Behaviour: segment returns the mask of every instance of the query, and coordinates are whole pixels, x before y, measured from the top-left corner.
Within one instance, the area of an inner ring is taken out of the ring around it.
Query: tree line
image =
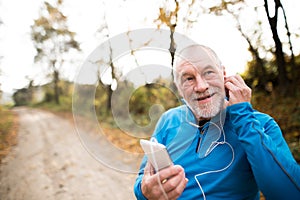
[[[291,41],[291,37],[296,37],[296,33],[292,33],[289,29],[287,15],[283,6],[280,0],[274,0],[272,5],[266,0],[261,1],[262,7],[254,7],[254,12],[259,12],[256,10],[264,8],[266,17],[268,21],[273,41],[273,46],[268,47],[263,44],[262,34],[264,33],[262,29],[262,19],[252,18],[257,21],[257,26],[250,31],[244,29],[244,25],[241,16],[244,10],[249,8],[247,0],[224,1],[226,0],[218,1],[213,5],[204,7],[206,0],[197,1],[165,0],[156,11],[158,17],[152,21],[156,24],[158,29],[165,28],[170,31],[170,45],[169,49],[171,58],[170,63],[173,67],[176,48],[176,41],[174,34],[178,26],[182,27],[186,30],[192,30],[193,27],[201,17],[201,14],[210,14],[218,16],[224,15],[231,16],[235,23],[238,30],[248,44],[248,49],[252,56],[252,61],[248,62],[247,70],[244,75],[247,82],[253,89],[268,93],[275,88],[282,95],[288,94],[292,91],[297,91],[297,82],[299,78],[299,62],[297,62],[299,55],[294,55],[293,46]],[[64,62],[67,62],[64,57],[72,48],[80,52],[80,47],[79,42],[75,40],[76,33],[69,30],[67,23],[68,18],[63,13],[63,0],[57,0],[53,5],[45,1],[41,8],[40,16],[36,19],[31,27],[31,34],[33,43],[36,50],[35,62],[48,66],[48,73],[52,78],[55,102],[59,104],[59,92],[58,84],[60,77],[60,69]],[[104,60],[99,60],[99,68],[101,64],[108,65],[111,69],[111,79],[118,81],[120,72],[112,59],[114,49],[110,46],[108,50],[109,59]],[[98,35],[102,40],[109,39],[111,35],[105,11],[102,18],[98,20],[101,22],[98,32]],[[107,106],[110,107],[110,97],[112,93],[111,83],[104,83],[99,76],[99,82],[107,89],[108,101]],[[280,30],[278,24],[279,20],[283,20],[285,24],[285,30]],[[279,31],[285,31],[287,39],[283,41],[279,36]],[[136,49],[132,49],[131,56],[135,56]],[[271,58],[265,56],[268,53],[273,54]],[[274,10],[274,15],[271,17],[271,10]],[[289,52],[285,52],[284,49],[289,49]],[[105,1],[103,1],[103,7],[105,7]],[[289,48],[282,48],[285,46]]]
[[[247,70],[243,75],[248,85],[252,88],[254,92],[261,92],[265,94],[271,94],[282,96],[289,94],[295,96],[299,95],[298,82],[300,74],[299,65],[299,55],[294,55],[293,46],[291,38],[297,36],[297,33],[292,33],[289,28],[288,23],[287,14],[280,0],[273,0],[273,5],[266,0],[261,0],[261,6],[253,7],[253,13],[264,10],[269,27],[272,34],[273,46],[266,46],[263,42],[263,36],[264,32],[269,30],[262,30],[263,19],[253,17],[253,21],[256,21],[256,26],[250,30],[246,30],[242,19],[242,15],[245,10],[249,8],[247,0],[240,0],[228,1],[224,0],[211,3],[206,7],[207,0],[194,1],[170,0],[165,0],[158,6],[157,10],[152,10],[158,15],[152,22],[157,25],[157,29],[163,28],[169,30],[169,38],[170,66],[174,66],[174,61],[177,44],[174,34],[179,26],[185,30],[192,30],[194,25],[196,25],[202,14],[209,14],[219,16],[227,15],[231,17],[235,23],[237,29],[248,44],[248,49],[253,59],[247,65]],[[48,89],[47,101],[52,100],[59,105],[62,90],[59,85],[62,65],[69,61],[66,56],[72,50],[81,51],[79,42],[75,40],[76,33],[69,30],[68,23],[68,18],[63,12],[64,0],[56,0],[53,4],[46,1],[41,6],[39,15],[31,27],[31,37],[36,51],[35,62],[42,66],[46,66],[48,75],[53,78],[50,84],[53,90],[50,94]],[[102,57],[95,61],[99,68],[98,84],[104,88],[106,99],[105,105],[108,111],[111,109],[112,96],[113,92],[113,82],[117,82],[120,86],[119,80],[122,75],[122,68],[113,60],[114,48],[109,42],[106,51],[106,57]],[[108,10],[103,9],[104,11],[101,19],[99,19],[99,24],[98,34],[99,40],[105,41],[112,37],[107,18],[107,14]],[[139,66],[139,61],[135,53],[140,49],[131,49],[130,55],[135,59],[136,66]],[[104,65],[110,71],[103,77],[100,72]],[[286,31],[286,38],[283,42],[279,36],[279,31]],[[278,24],[279,20],[283,20],[285,25],[284,30],[279,29]],[[129,43],[133,42],[129,30],[127,34]],[[175,90],[174,84],[170,83],[170,89]],[[145,42],[140,48],[147,47],[148,42]],[[109,82],[102,80],[107,77],[112,81]],[[104,9],[106,7],[106,1],[102,1]],[[33,86],[34,80],[31,80],[29,87]],[[272,17],[271,10],[275,10]],[[273,56],[265,56],[270,54]]]

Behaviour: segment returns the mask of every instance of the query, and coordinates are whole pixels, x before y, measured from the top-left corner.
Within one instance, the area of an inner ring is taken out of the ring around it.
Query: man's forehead
[[[208,68],[217,68],[214,64],[213,62],[204,62],[206,63],[199,62],[193,63],[186,61],[182,61],[179,65],[176,70],[179,75],[187,74],[192,73],[200,73],[202,69],[203,70],[204,70]]]
[[[206,58],[211,59],[213,59],[210,51],[209,50],[199,45],[195,46],[188,47],[182,50],[178,56],[179,56],[179,62],[185,62],[196,63]]]
[[[197,68],[201,67],[202,68],[209,65],[209,66],[214,67],[221,67],[221,63],[214,51],[208,47],[201,45],[192,45],[194,46],[189,46],[180,51],[178,55],[176,64],[175,68],[179,71],[179,68],[183,68],[188,65],[191,66],[191,65]]]

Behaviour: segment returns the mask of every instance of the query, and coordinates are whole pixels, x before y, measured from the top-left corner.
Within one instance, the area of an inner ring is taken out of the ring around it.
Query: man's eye
[[[191,81],[195,79],[192,77],[187,77],[186,76],[185,81]]]
[[[191,76],[187,76],[182,79],[182,83],[186,85],[187,84],[191,84],[194,79],[195,78]]]
[[[206,75],[210,75],[214,73],[213,71],[207,71],[203,74]]]

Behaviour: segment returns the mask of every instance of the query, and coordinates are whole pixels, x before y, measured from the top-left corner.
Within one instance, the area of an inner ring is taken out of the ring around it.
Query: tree
[[[106,89],[107,95],[106,110],[108,114],[111,111],[112,103],[111,103],[113,91],[112,87],[113,81],[117,81],[116,68],[113,62],[113,48],[111,43],[109,39],[110,37],[110,31],[107,22],[105,9],[104,8],[103,16],[103,20],[101,25],[97,32],[100,34],[102,38],[107,40],[108,47],[108,55],[102,55],[105,56],[101,58],[97,61],[96,61],[99,65],[99,84],[103,86]],[[101,71],[102,71],[100,68],[103,67],[105,72],[107,70],[107,66],[109,66],[111,70],[111,78],[112,82],[110,83],[103,83]],[[103,8],[107,7],[106,6],[104,0],[103,3]]]
[[[248,50],[251,54],[252,60],[248,65],[248,70],[246,80],[254,89],[262,90],[265,91],[268,82],[266,69],[265,68],[265,60],[260,57],[259,53],[259,49],[262,45],[261,40],[262,33],[261,28],[262,23],[259,19],[256,24],[256,27],[252,27],[252,31],[246,31],[244,30],[240,19],[240,15],[243,11],[247,5],[246,5],[244,0],[238,0],[234,1],[223,1],[219,4],[208,8],[208,12],[216,15],[217,16],[221,16],[225,14],[229,14],[235,21],[237,30],[239,31],[241,35],[246,41],[248,45]]]
[[[166,0],[163,5],[159,9],[159,14],[157,18],[155,21],[157,24],[158,28],[159,28],[164,25],[167,26],[170,32],[170,45],[169,50],[171,58],[171,64],[172,68],[174,66],[175,54],[177,47],[174,35],[177,26],[178,26],[181,22],[184,28],[184,29],[188,29],[192,27],[193,23],[197,21],[196,20],[200,12],[198,11],[200,10],[194,9],[199,7],[199,1],[197,1],[193,0],[188,2],[184,1],[176,0]],[[185,15],[179,16],[180,10],[182,9],[186,9],[184,13],[185,13]],[[172,82],[170,87],[174,91],[176,91],[176,87],[174,83]],[[173,72],[171,75],[173,76]]]
[[[286,86],[288,83],[288,81],[286,69],[286,62],[284,58],[284,54],[282,48],[282,43],[279,37],[277,28],[278,18],[278,12],[279,8],[282,8],[282,4],[281,4],[280,0],[274,0],[275,4],[275,13],[273,17],[270,16],[270,13],[268,4],[268,0],[264,0],[264,5],[267,16],[270,26],[272,32],[273,40],[274,40],[276,49],[275,50],[276,60],[278,69],[279,85],[283,86],[281,88],[285,90]]]
[[[282,94],[286,94],[288,92],[287,90],[289,83],[289,81],[287,71],[287,64],[283,50],[282,43],[279,36],[278,31],[278,13],[280,8],[283,12],[283,16],[285,21],[285,26],[287,30],[287,35],[289,39],[289,43],[291,52],[292,64],[294,68],[295,65],[294,60],[294,56],[291,43],[290,40],[290,33],[288,28],[286,16],[285,11],[282,4],[280,0],[274,0],[274,11],[275,9],[274,16],[270,15],[268,0],[264,0],[264,6],[267,16],[268,20],[272,33],[273,39],[275,44],[275,48],[276,62],[278,70],[278,75],[279,87]]]
[[[80,50],[79,43],[75,39],[75,33],[69,30],[67,23],[67,18],[61,11],[63,0],[57,0],[56,5],[52,5],[48,2],[44,2],[38,19],[34,20],[34,23],[31,27],[31,36],[33,40],[37,53],[35,57],[35,62],[47,63],[48,69],[52,78],[53,83],[54,87],[54,94],[55,102],[59,105],[59,85],[58,85],[60,78],[60,69],[65,60],[64,55],[72,49]]]
[[[297,73],[293,73],[290,75],[289,71],[296,71],[295,57],[293,51],[292,43],[290,38],[291,34],[288,27],[287,19],[284,8],[279,0],[274,0],[274,16],[271,16],[270,7],[267,0],[263,0],[264,4],[263,6],[265,10],[272,34],[273,39],[275,46],[275,51],[270,51],[274,53],[275,61],[275,72],[274,70],[270,73],[266,64],[267,62],[259,56],[259,51],[267,52],[271,50],[264,47],[263,43],[259,40],[261,40],[262,31],[255,30],[248,32],[243,31],[242,26],[242,22],[239,18],[239,16],[243,11],[243,9],[247,6],[245,0],[241,0],[229,1],[223,0],[216,3],[213,7],[208,8],[209,12],[217,15],[230,14],[236,22],[238,30],[248,43],[250,53],[252,54],[253,60],[250,67],[255,69],[250,69],[251,75],[249,76],[255,79],[251,80],[255,82],[256,87],[264,90],[270,81],[276,86],[277,86],[282,94],[286,94],[289,83],[290,85],[289,75],[291,76],[295,83]],[[291,66],[291,70],[288,69],[285,53],[283,51],[283,43],[279,37],[278,30],[278,25],[279,9],[281,9],[283,14],[288,41],[289,48],[291,52],[290,62]],[[259,19],[257,23],[259,27],[262,23]],[[257,12],[256,8],[253,9]]]
[[[178,18],[179,4],[178,0],[174,0],[174,6],[170,7],[166,5],[164,7],[160,7],[159,10],[159,15],[157,19],[155,20],[158,24],[158,28],[160,28],[160,26],[164,24],[165,25],[169,28],[170,32],[170,44],[169,51],[171,55],[171,66],[173,66],[175,52],[176,50],[176,44],[174,38],[174,33],[178,22]],[[174,7],[173,9],[171,8]]]

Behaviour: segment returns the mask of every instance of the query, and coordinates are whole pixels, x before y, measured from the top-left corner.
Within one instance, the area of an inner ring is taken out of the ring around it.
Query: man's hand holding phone
[[[185,177],[184,169],[181,166],[173,164],[164,145],[159,144],[154,142],[142,140],[141,144],[148,158],[148,162],[144,170],[144,174],[141,187],[143,195],[149,200],[166,199],[177,199],[181,194],[186,186],[188,180]]]
[[[237,75],[226,77],[225,78],[225,89],[227,90],[228,96],[228,106],[231,105],[244,102],[250,102],[251,100],[251,88],[248,87],[240,75],[237,74]]]

